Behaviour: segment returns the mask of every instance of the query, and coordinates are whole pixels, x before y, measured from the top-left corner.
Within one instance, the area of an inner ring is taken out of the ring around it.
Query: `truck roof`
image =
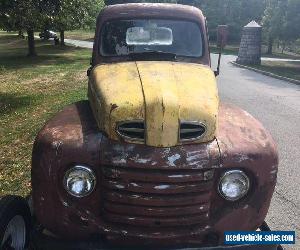
[[[100,13],[99,18],[102,22],[108,20],[112,19],[127,18],[140,18],[145,17],[150,18],[148,17],[157,18],[164,18],[183,19],[192,20],[198,22],[204,22],[204,17],[200,9],[192,6],[178,4],[156,3],[128,3],[122,4],[110,5],[104,8]]]

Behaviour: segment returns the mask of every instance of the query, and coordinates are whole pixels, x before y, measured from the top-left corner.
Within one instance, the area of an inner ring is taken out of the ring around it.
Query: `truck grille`
[[[127,121],[120,123],[117,127],[117,133],[122,137],[125,139],[129,140],[133,140],[144,141],[145,137],[145,130],[144,121],[140,120],[136,120],[138,121]]]
[[[186,122],[186,121],[180,123],[180,141],[184,142],[185,141],[192,141],[200,139],[205,133],[206,131],[206,127],[204,124],[197,122]]]
[[[182,228],[183,225],[203,228],[208,225],[210,204],[210,196],[213,185],[214,170],[203,171],[199,170],[164,170],[142,169],[115,167],[104,167],[102,185],[104,202],[103,215],[103,219],[109,223],[132,227],[154,228],[164,230],[175,227]]]
[[[144,142],[145,140],[145,125],[143,120],[137,120],[135,121],[127,121],[119,123],[117,127],[117,131],[118,135],[127,140],[137,141],[141,141]],[[194,141],[199,139],[204,135],[206,131],[206,127],[204,124],[197,122],[193,122],[183,121],[185,122],[180,122],[180,130],[179,132],[180,136],[180,142]]]

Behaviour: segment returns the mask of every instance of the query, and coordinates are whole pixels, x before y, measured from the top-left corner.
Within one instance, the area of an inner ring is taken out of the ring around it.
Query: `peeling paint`
[[[204,180],[209,180],[213,179],[214,173],[214,171],[212,170],[208,171],[207,170],[204,174]]]
[[[165,157],[170,153],[171,149],[172,148],[168,148],[164,149],[162,153],[163,157]]]
[[[161,233],[159,232],[156,232],[152,234],[156,235],[161,235]]]
[[[189,177],[192,175],[170,175],[167,177],[174,178],[180,178],[185,177]]]
[[[112,158],[112,160],[113,164],[117,164],[115,165],[122,164],[126,164],[127,162],[127,160],[123,158],[117,157],[116,157]]]
[[[187,152],[187,157],[186,159],[188,162],[201,159],[202,158],[204,157],[201,155],[201,151],[193,151],[191,152]],[[203,155],[203,152],[202,153]]]
[[[50,178],[51,176],[51,174],[52,166],[50,162],[48,169],[48,174]]]
[[[57,155],[58,157],[59,149],[63,144],[63,142],[61,141],[54,141],[52,144],[52,145],[55,150],[56,157]]]
[[[175,155],[168,157],[168,165],[174,167],[176,167],[175,162],[176,161],[180,159],[182,157],[178,154],[175,154]]]
[[[209,160],[200,160],[202,161],[197,161],[189,163],[190,166],[195,166],[195,164],[198,168],[202,168],[206,166],[209,162]]]
[[[140,163],[145,164],[151,162],[151,159],[141,159],[143,158],[136,160],[136,163]]]
[[[162,190],[170,188],[170,185],[161,185],[153,187],[158,190]]]
[[[130,159],[137,163],[142,164],[146,164],[152,161],[152,159],[150,158],[141,158],[139,154],[138,153],[135,157],[131,158]]]
[[[63,206],[68,207],[69,207],[69,204],[67,202],[63,202]]]
[[[249,156],[242,154],[237,154],[235,157],[236,161],[240,163],[245,161],[252,160]]]
[[[79,218],[83,221],[89,221],[89,219],[82,216]]]
[[[130,197],[135,198],[140,198],[140,196],[138,195],[133,195]]]

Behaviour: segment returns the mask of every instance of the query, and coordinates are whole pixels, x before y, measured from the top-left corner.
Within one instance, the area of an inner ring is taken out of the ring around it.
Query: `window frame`
[[[205,56],[205,51],[206,49],[204,32],[199,22],[186,18],[179,18],[173,17],[175,18],[166,17],[148,16],[142,17],[138,16],[140,17],[125,17],[127,18],[121,17],[108,19],[103,22],[101,26],[100,31],[97,35],[98,42],[97,53],[104,63],[106,62],[119,61],[137,61],[131,58],[130,55],[104,55],[101,53],[102,39],[102,34],[104,27],[105,26],[107,22],[122,21],[122,20],[126,21],[135,20],[165,20],[180,21],[184,21],[193,23],[197,26],[199,30],[201,35],[202,47],[202,54],[200,57],[188,56],[177,55],[176,57],[176,61],[183,61],[195,63],[199,63],[199,60],[203,59]],[[147,59],[147,56],[145,56],[145,59]]]

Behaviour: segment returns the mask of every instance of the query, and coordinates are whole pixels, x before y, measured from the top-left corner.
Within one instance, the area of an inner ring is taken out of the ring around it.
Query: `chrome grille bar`
[[[122,122],[117,125],[117,133],[118,135],[126,140],[133,141],[140,141],[144,142],[145,140],[145,128],[144,121],[142,120],[134,120],[130,121],[126,121]]]
[[[180,126],[179,137],[181,142],[185,142],[198,140],[202,138],[204,135],[206,131],[206,127],[203,123],[199,122],[187,121],[182,121],[180,122]]]

